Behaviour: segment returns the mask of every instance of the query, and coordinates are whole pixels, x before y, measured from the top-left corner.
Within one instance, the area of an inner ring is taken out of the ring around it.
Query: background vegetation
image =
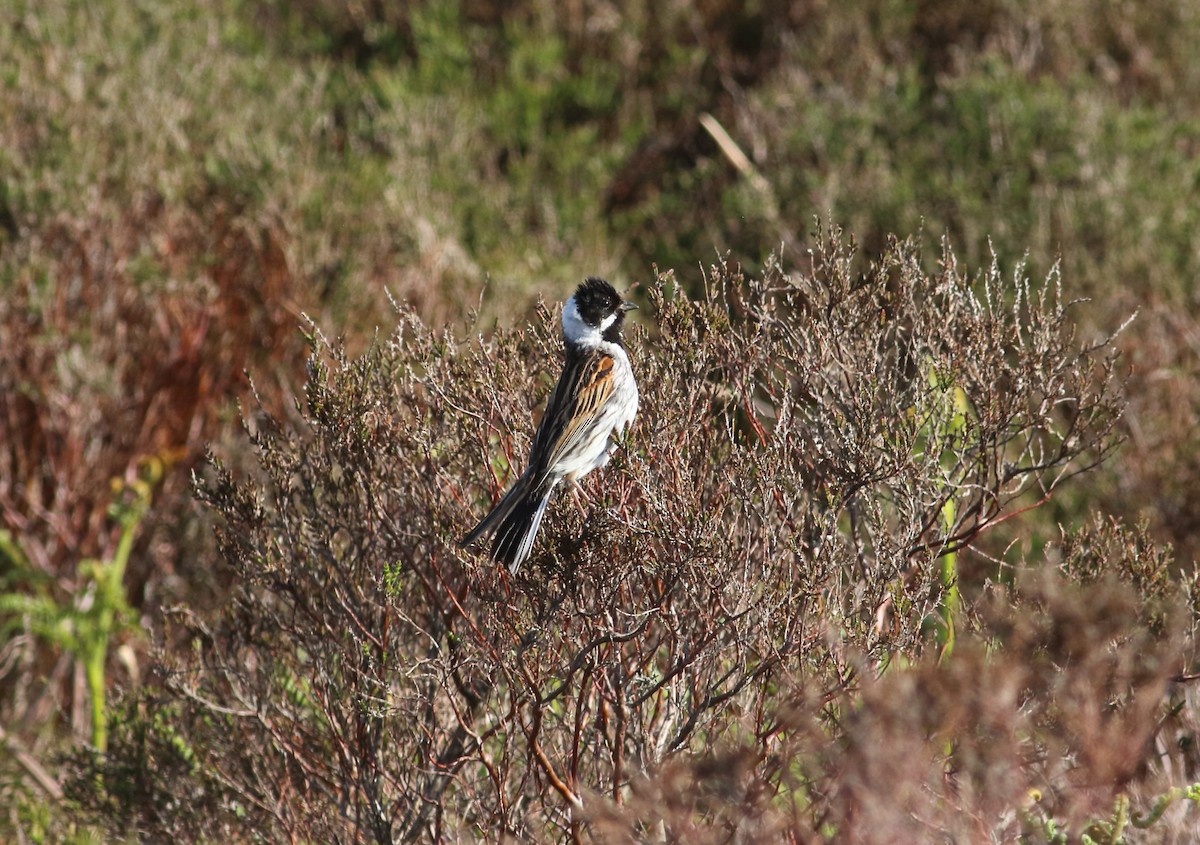
[[[1200,302],[1200,8],[1187,0],[922,2],[361,2],[16,0],[0,9],[0,800],[0,838],[24,841],[127,839],[347,841],[485,837],[849,841],[934,837],[1183,841],[1195,824],[1194,562],[1200,550]],[[632,346],[649,398],[626,456],[590,492],[591,536],[572,507],[557,510],[531,570],[511,581],[451,544],[518,465],[556,353],[553,304],[590,272],[637,288],[644,315]]]

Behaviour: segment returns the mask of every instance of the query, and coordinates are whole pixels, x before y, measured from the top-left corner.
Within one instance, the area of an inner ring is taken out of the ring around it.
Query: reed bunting
[[[619,335],[627,311],[637,307],[621,298],[611,284],[597,277],[588,277],[563,306],[562,331],[566,354],[565,366],[533,439],[527,470],[489,513],[460,543],[465,546],[487,535],[493,535],[490,557],[507,565],[514,574],[529,554],[553,489],[563,480],[575,484],[587,473],[606,464],[616,445],[616,436],[629,427],[637,413],[639,396],[631,365]]]

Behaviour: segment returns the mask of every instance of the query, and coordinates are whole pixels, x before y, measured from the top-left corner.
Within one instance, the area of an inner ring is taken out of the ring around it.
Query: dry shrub
[[[1164,608],[1111,581],[1081,587],[1058,574],[1028,572],[1024,588],[994,587],[981,603],[979,631],[959,644],[950,660],[925,659],[881,675],[863,672],[861,684],[824,696],[805,689],[782,695],[777,718],[747,744],[669,761],[651,778],[635,779],[628,800],[604,803],[591,812],[591,830],[600,841],[797,842],[824,841],[871,843],[946,841],[975,842],[1047,841],[1046,819],[1054,819],[1060,830],[1082,831],[1091,820],[1108,818],[1116,798],[1136,781],[1162,790],[1166,787],[1143,771],[1155,736],[1168,677],[1179,664],[1179,636],[1162,637],[1143,624],[1148,607]]]
[[[1129,406],[1121,421],[1129,442],[1109,469],[1114,477],[1099,499],[1104,509],[1134,521],[1146,520],[1156,538],[1172,544],[1180,561],[1200,561],[1200,324],[1194,309],[1164,302],[1144,303],[1136,321],[1137,331],[1122,340],[1123,359],[1130,363]]]
[[[108,757],[85,760],[75,798],[148,835],[193,840],[241,833],[276,840],[384,842],[506,836],[538,840],[688,834],[699,827],[767,842],[784,830],[865,832],[880,826],[869,807],[891,779],[886,766],[916,759],[911,800],[930,803],[929,820],[1009,809],[1031,776],[1028,759],[992,772],[988,754],[1020,758],[1006,730],[1024,707],[1031,726],[1063,718],[1057,687],[1042,712],[1030,704],[1052,680],[1060,632],[1088,630],[1087,600],[1052,602],[988,636],[1014,653],[990,663],[984,648],[964,645],[942,671],[929,661],[941,648],[930,632],[952,612],[945,560],[1005,519],[1053,496],[1063,482],[1105,456],[1121,405],[1103,349],[1077,345],[1055,278],[1040,287],[990,268],[970,281],[947,252],[931,278],[910,246],[897,243],[867,267],[835,233],[823,237],[807,271],[744,279],[733,266],[714,266],[706,299],[690,300],[665,276],[647,290],[653,327],[633,331],[629,345],[643,392],[643,411],[624,451],[588,481],[585,513],[556,500],[526,570],[514,578],[454,542],[516,476],[560,353],[556,313],[543,307],[531,327],[468,343],[429,329],[403,308],[398,329],[356,359],[314,334],[300,426],[263,411],[247,420],[257,467],[237,474],[215,461],[197,491],[219,520],[219,544],[238,586],[227,611],[208,619],[180,610],[177,623],[192,637],[192,653],[168,659],[155,686],[115,730]],[[1119,658],[1102,681],[1078,687],[1078,713],[1103,713],[1112,696],[1150,688]],[[1146,709],[1139,703],[1120,747],[1123,764],[1136,762]],[[942,736],[963,740],[961,795],[946,772]],[[1129,767],[1087,762],[1104,785],[1131,776]],[[1081,736],[1105,738],[1106,720],[1097,716]],[[1118,636],[1101,618],[1096,650]],[[1067,788],[1054,754],[1047,780]],[[970,675],[987,670],[991,687],[972,688]]]
[[[139,605],[168,597],[173,574],[200,581],[211,575],[173,572],[201,555],[180,542],[178,521],[191,515],[186,471],[202,456],[206,442],[216,437],[235,397],[248,394],[245,369],[267,366],[275,379],[260,386],[273,406],[279,406],[289,367],[302,348],[294,333],[293,282],[283,251],[283,234],[277,226],[245,218],[230,203],[207,197],[202,210],[164,204],[158,196],[147,195],[116,220],[100,212],[51,220],[17,246],[26,254],[13,264],[24,268],[0,303],[0,334],[4,339],[5,366],[0,371],[0,526],[17,553],[7,564],[2,587],[19,592],[37,583],[60,606],[82,600],[84,559],[111,560],[122,534],[110,511],[121,496],[119,481],[134,482],[149,463],[163,483],[157,494],[157,506],[139,541],[138,566],[128,573],[129,590]],[[86,723],[82,686],[72,680],[72,658],[19,637],[5,653],[0,710],[9,724],[36,729],[52,716]],[[147,582],[158,596],[143,595]]]

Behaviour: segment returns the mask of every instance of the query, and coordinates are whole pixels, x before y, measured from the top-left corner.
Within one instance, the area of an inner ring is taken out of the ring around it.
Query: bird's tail
[[[490,552],[492,558],[507,565],[514,574],[531,552],[532,546],[550,498],[553,484],[536,484],[527,475],[521,477],[481,522],[459,544],[466,546],[487,535],[494,534]]]

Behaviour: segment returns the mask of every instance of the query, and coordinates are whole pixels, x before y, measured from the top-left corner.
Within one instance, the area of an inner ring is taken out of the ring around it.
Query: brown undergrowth
[[[187,475],[230,419],[234,398],[250,395],[247,368],[269,370],[258,386],[263,400],[278,409],[291,371],[298,371],[303,347],[295,333],[294,284],[283,249],[284,236],[280,228],[243,217],[234,206],[207,197],[200,210],[166,206],[154,195],[145,195],[119,219],[104,218],[103,211],[47,223],[38,238],[23,242],[22,276],[9,282],[9,295],[0,300],[0,334],[4,340],[4,367],[0,369],[0,585],[6,598],[0,620],[7,635],[0,675],[0,700],[10,732],[34,737],[50,722],[70,725],[77,739],[88,735],[86,696],[72,652],[51,646],[35,630],[42,621],[12,609],[30,606],[21,596],[37,596],[43,607],[79,611],[101,600],[91,594],[89,561],[111,561],[128,534],[116,515],[134,484],[149,483],[142,495],[155,501],[137,528],[137,549],[121,589],[146,611],[214,578],[206,563],[180,573],[212,547],[198,534]]]
[[[1002,563],[995,577],[959,592],[953,564],[981,536],[1041,502],[1110,452],[1122,403],[1107,348],[1079,346],[1055,277],[1040,285],[990,268],[969,278],[948,251],[932,277],[903,243],[868,265],[833,233],[804,269],[746,279],[732,266],[713,267],[706,299],[688,299],[666,274],[646,290],[649,319],[628,341],[644,396],[637,427],[611,466],[588,481],[586,513],[555,501],[528,568],[512,577],[454,542],[518,472],[559,351],[555,312],[543,308],[530,328],[471,342],[433,331],[402,307],[397,330],[354,359],[314,331],[300,425],[259,410],[246,418],[256,469],[235,473],[214,460],[196,491],[217,518],[221,552],[238,586],[226,612],[209,617],[179,608],[172,616],[191,653],[166,655],[153,684],[128,701],[106,756],[80,755],[74,797],[115,829],[194,842],[220,837],[321,841],[498,840],[897,841],[896,836],[1032,837],[1102,816],[1116,797],[1173,783],[1150,750],[1161,733],[1168,678],[1182,670],[1187,618],[1160,591],[1136,592],[1135,568],[1120,565],[1134,538],[1068,542],[1061,559]]]

